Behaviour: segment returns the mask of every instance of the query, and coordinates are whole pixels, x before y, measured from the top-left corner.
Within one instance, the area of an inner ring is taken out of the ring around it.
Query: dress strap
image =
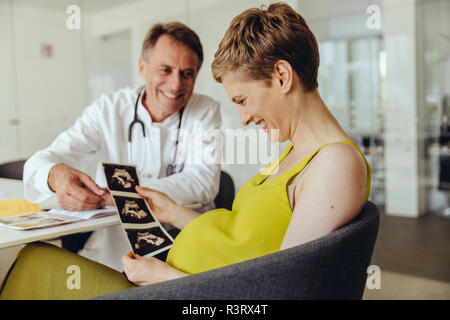
[[[292,173],[291,177],[298,174],[300,172],[304,169],[319,151],[326,146],[330,144],[329,142],[328,144],[324,144],[321,146],[315,151],[301,161],[295,166],[290,170],[286,172],[292,172]],[[350,140],[341,140],[333,143],[343,143],[351,145],[357,148],[359,152],[361,152],[362,153],[358,146],[352,141]]]
[[[290,181],[293,177],[298,175],[310,162],[315,155],[324,147],[329,144],[324,144],[306,158],[303,160],[290,170],[285,173],[292,172],[288,176],[286,182]],[[366,164],[367,168],[368,181],[366,191],[366,202],[370,196],[371,182],[372,170],[370,165],[364,154],[358,146],[357,144],[350,140],[341,140],[334,143],[344,143],[350,145],[354,147],[359,151],[363,158]]]

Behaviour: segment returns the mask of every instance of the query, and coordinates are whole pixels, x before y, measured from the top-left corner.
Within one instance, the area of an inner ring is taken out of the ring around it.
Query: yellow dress
[[[235,197],[231,211],[224,209],[216,209],[205,213],[192,221],[180,232],[168,254],[167,263],[172,266],[186,273],[197,273],[240,262],[275,252],[279,250],[290,221],[292,213],[287,193],[287,183],[304,168],[317,152],[327,145],[322,146],[288,171],[265,183],[261,184],[287,155],[293,146],[291,145],[284,150],[279,159],[270,164],[264,172],[268,174],[258,173],[241,188]],[[366,194],[366,202],[370,193],[371,167],[361,151],[353,141],[344,140],[338,142],[353,145],[363,156],[368,169],[368,182]]]

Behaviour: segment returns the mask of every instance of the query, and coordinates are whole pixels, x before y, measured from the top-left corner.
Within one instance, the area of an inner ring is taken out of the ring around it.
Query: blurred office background
[[[381,227],[373,261],[386,273],[385,290],[366,290],[366,298],[450,298],[450,233],[449,204],[450,190],[449,147],[450,125],[450,0],[292,0],[287,2],[304,16],[318,40],[321,58],[319,73],[319,90],[325,102],[344,128],[364,151],[373,169],[371,200],[382,210]],[[208,94],[220,101],[224,129],[241,127],[236,107],[229,100],[222,86],[213,81],[210,68],[214,53],[231,19],[245,9],[273,2],[258,0],[127,0],[0,0],[0,163],[29,157],[36,151],[49,145],[58,134],[69,127],[87,106],[101,95],[126,86],[137,86],[144,83],[138,74],[138,60],[144,35],[153,23],[177,20],[185,23],[199,34],[204,47],[205,59],[196,83],[196,92]],[[223,164],[223,169],[232,175],[237,190],[265,164]],[[72,4],[80,8],[80,29],[70,29],[66,23],[74,13]]]

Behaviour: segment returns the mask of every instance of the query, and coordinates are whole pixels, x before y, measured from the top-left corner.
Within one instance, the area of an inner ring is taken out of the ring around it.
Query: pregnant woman
[[[251,259],[302,244],[327,234],[354,220],[369,197],[371,172],[370,166],[357,146],[343,130],[319,95],[317,79],[319,59],[317,42],[302,16],[285,3],[275,3],[264,9],[248,9],[234,18],[220,43],[212,64],[213,78],[223,85],[229,97],[237,106],[242,124],[246,126],[251,123],[261,126],[273,142],[291,142],[279,158],[245,184],[237,194],[231,210],[217,209],[201,214],[178,205],[163,193],[154,190],[137,188],[140,195],[146,198],[152,210],[162,222],[171,224],[181,230],[168,254],[166,263],[154,258],[146,258],[130,253],[123,257],[125,276],[106,268],[97,263],[80,259],[79,264],[87,265],[83,272],[85,277],[94,274],[92,282],[81,289],[80,298],[88,298],[105,293],[182,277]],[[35,245],[23,250],[11,272],[20,267],[25,278],[26,286],[35,290],[24,298],[51,298],[49,285],[62,296],[72,297],[63,285],[68,274],[49,276],[43,266],[41,270],[44,280],[32,275],[38,265],[51,265],[53,270],[66,253],[60,248]],[[2,298],[13,298],[18,286],[6,279]],[[29,261],[29,274],[25,262],[20,264],[21,260]]]

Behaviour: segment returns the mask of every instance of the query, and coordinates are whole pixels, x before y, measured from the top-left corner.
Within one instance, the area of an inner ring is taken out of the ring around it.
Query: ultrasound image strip
[[[130,197],[126,197],[118,195],[113,195],[113,199],[114,201],[122,223],[127,224],[145,224],[158,221],[152,214],[147,204],[143,198]]]
[[[130,193],[137,194],[135,187],[140,185],[140,183],[136,167],[132,166],[119,164],[103,163],[103,169],[105,176],[108,188],[111,193],[119,192],[124,193]]]
[[[153,256],[170,248],[174,240],[153,214],[146,201],[135,191],[135,187],[139,185],[139,179],[136,167],[127,165],[107,163],[103,163],[103,167],[108,187],[114,202],[121,221],[121,224],[129,240],[131,248],[133,252],[142,256]]]
[[[131,245],[133,252],[142,256],[153,256],[157,254],[170,248],[173,242],[173,240],[167,232],[160,226],[151,227],[142,229],[125,229],[126,233]]]

